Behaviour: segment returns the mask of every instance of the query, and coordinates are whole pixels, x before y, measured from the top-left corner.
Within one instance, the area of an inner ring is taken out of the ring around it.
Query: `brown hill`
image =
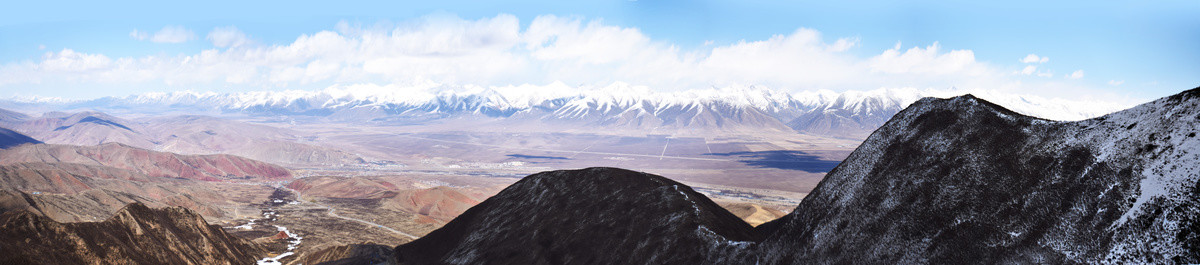
[[[185,115],[181,116],[160,117],[147,120],[145,128],[146,134],[157,141],[160,150],[186,154],[212,154],[216,153],[231,154],[268,162],[289,165],[331,165],[363,163],[363,159],[355,155],[343,151],[300,142],[312,137],[299,132],[287,129],[205,116]]]
[[[264,249],[245,240],[227,234],[218,226],[208,225],[201,216],[184,208],[177,207],[154,209],[135,203],[127,206],[103,222],[60,223],[26,211],[15,211],[0,214],[0,264],[252,264],[261,256],[267,254]]]
[[[408,190],[401,191],[399,195],[391,198],[385,199],[383,203],[384,207],[389,207],[415,213],[433,220],[428,220],[418,219],[419,222],[440,224],[448,222],[461,214],[471,207],[481,203],[478,199],[473,198],[460,192],[453,188],[440,186],[426,189]]]
[[[349,177],[349,178],[326,176],[319,176],[317,177],[309,177],[295,180],[289,183],[288,187],[303,193],[307,195],[334,198],[376,199],[395,196],[400,189],[399,185],[383,180],[364,177]]]
[[[226,188],[235,188],[269,194],[269,188],[172,178],[152,178],[137,172],[109,167],[66,163],[52,163],[30,162],[10,165],[0,165],[0,212],[24,209],[61,221],[91,221],[111,215],[114,211],[129,203],[138,202],[157,207],[168,206],[183,206],[209,217],[220,218],[226,216],[227,212],[221,210],[223,206],[233,204],[238,192]],[[213,185],[218,185],[231,187],[224,188]]]
[[[378,264],[395,264],[394,254],[392,247],[369,243],[362,243],[329,247],[312,253],[298,259],[298,264],[337,265]]]
[[[720,206],[745,221],[752,226],[758,226],[764,223],[777,219],[786,215],[786,213],[776,209],[751,203],[725,203]]]
[[[384,209],[398,210],[418,214],[418,223],[435,224],[444,224],[481,201],[483,196],[472,194],[466,194],[464,190],[459,188],[440,186],[421,189],[412,189],[412,182],[382,179],[370,177],[351,177],[345,178],[339,177],[322,176],[299,179],[289,182],[288,187],[310,196],[316,196],[330,198],[367,199],[379,202],[375,204]]]
[[[230,155],[184,155],[146,150],[120,144],[109,144],[95,146],[77,146],[44,144],[24,145],[8,149],[0,150],[0,166],[26,162],[63,163],[74,163],[86,165],[103,166],[129,170],[152,177],[183,178],[209,181],[232,180],[276,180],[290,178],[292,173],[282,167],[258,161]]]

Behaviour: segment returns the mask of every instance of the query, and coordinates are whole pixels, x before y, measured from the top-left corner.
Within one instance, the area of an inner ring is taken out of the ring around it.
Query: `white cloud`
[[[1022,70],[1014,72],[1014,74],[1029,75],[1035,75],[1039,77],[1047,77],[1045,78],[1053,77],[1053,72],[1049,71],[1038,71],[1039,67],[1034,65],[1026,65]]]
[[[1024,75],[1031,75],[1035,73],[1037,69],[1037,66],[1032,65],[1028,65],[1030,66],[1027,66],[1020,71],[1018,72]]]
[[[898,42],[895,47],[885,51],[881,54],[870,59],[869,63],[871,71],[898,74],[912,73],[917,74],[935,74],[939,75],[952,74],[961,74],[972,75],[981,74],[977,67],[973,51],[967,50],[954,50],[944,53],[940,52],[941,46],[936,42],[924,48],[914,47],[900,53],[901,46]]]
[[[1107,82],[1109,83],[1108,84],[1112,86],[1119,86],[1123,84],[1125,82],[1122,80],[1111,80]]]
[[[80,53],[70,49],[65,49],[57,53],[53,52],[46,53],[37,67],[39,70],[57,72],[70,72],[74,73],[100,69],[106,68],[112,65],[113,61],[106,56],[98,54],[92,54]]]
[[[598,21],[587,22],[585,26],[581,20],[565,18],[550,15],[535,18],[524,33],[524,40],[526,47],[532,51],[532,57],[543,60],[562,61],[570,61],[586,64],[601,64],[627,60],[650,51],[651,41],[637,29],[605,25]]]
[[[715,86],[760,85],[792,91],[827,89],[838,91],[893,87],[979,88],[1045,90],[1040,88],[1056,85],[1045,81],[1018,80],[1006,69],[998,69],[976,60],[974,51],[965,49],[945,50],[939,42],[907,48],[899,44],[883,51],[849,52],[859,48],[859,38],[824,38],[819,31],[805,28],[759,40],[743,40],[732,43],[710,43],[688,50],[669,43],[655,40],[639,30],[576,17],[539,16],[525,26],[513,15],[501,15],[471,21],[443,14],[390,25],[363,26],[340,22],[331,30],[301,35],[290,42],[278,44],[253,43],[237,27],[216,27],[205,36],[216,47],[192,54],[110,58],[102,54],[85,54],[66,49],[32,62],[10,62],[0,65],[0,91],[18,89],[17,84],[54,83],[71,87],[101,83],[124,87],[139,86],[157,90],[176,88],[223,90],[286,89],[316,89],[339,84],[382,84],[388,87],[436,84],[451,86],[497,87],[556,83],[599,86],[620,82],[662,91],[705,89]],[[195,35],[180,26],[168,26],[153,34],[136,30],[129,34],[135,39],[157,41],[188,41]],[[1031,64],[1018,74],[1050,76]]]
[[[678,74],[681,80],[708,80],[704,83],[721,85],[738,84],[765,84],[775,86],[823,86],[838,82],[859,74],[868,75],[867,71],[858,66],[855,59],[841,53],[851,41],[843,39],[842,44],[826,44],[816,30],[801,28],[789,35],[776,35],[766,40],[749,42],[743,41],[726,46],[714,47],[705,58],[680,58],[680,69],[696,75]]]
[[[859,45],[860,39],[856,37],[857,38],[843,38],[839,39],[833,44],[829,45],[829,50],[835,52],[839,52],[846,51]]]
[[[241,31],[237,28],[232,26],[226,27],[218,27],[209,32],[206,38],[216,47],[236,47],[248,44],[250,41],[246,34]]]
[[[1068,78],[1073,79],[1079,79],[1083,77],[1084,77],[1084,71],[1082,70],[1077,70],[1068,75]]]
[[[196,35],[191,31],[181,26],[165,26],[164,28],[152,34],[135,29],[129,34],[131,38],[138,40],[149,40],[155,43],[181,43],[190,41],[196,39]]]
[[[134,39],[139,40],[144,40],[148,38],[149,38],[149,34],[143,31],[137,30],[139,29],[135,29],[129,33],[129,36]]]
[[[1020,60],[1023,63],[1039,63],[1037,64],[1049,62],[1048,61],[1048,57],[1039,57],[1038,55],[1034,54],[1030,54]]]

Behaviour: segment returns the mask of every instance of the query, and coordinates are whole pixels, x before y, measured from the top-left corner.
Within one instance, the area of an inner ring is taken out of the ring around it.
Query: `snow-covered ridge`
[[[716,105],[741,109],[755,109],[780,118],[790,113],[817,111],[842,111],[859,114],[882,113],[890,115],[923,97],[950,97],[970,93],[1023,114],[1057,120],[1080,120],[1099,116],[1132,106],[1120,103],[1050,98],[1002,93],[980,90],[948,89],[884,88],[871,90],[836,92],[825,90],[790,93],[756,86],[734,86],[671,92],[654,91],[649,87],[618,83],[600,87],[572,86],[556,82],[546,85],[529,85],[494,87],[466,86],[451,87],[435,84],[420,84],[407,86],[362,84],[354,85],[337,85],[316,91],[295,90],[224,93],[181,91],[75,101],[57,99],[27,98],[13,101],[66,105],[89,108],[118,108],[136,110],[140,107],[185,107],[209,110],[259,112],[283,114],[319,110],[333,111],[359,108],[388,109],[398,113],[413,110],[435,113],[482,113],[494,116],[506,116],[533,109],[541,109],[566,118],[597,113],[622,113],[629,112],[655,114],[668,109],[703,111],[703,107]]]

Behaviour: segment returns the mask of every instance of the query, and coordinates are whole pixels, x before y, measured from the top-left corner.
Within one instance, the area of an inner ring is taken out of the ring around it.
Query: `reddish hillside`
[[[395,184],[382,180],[359,177],[346,178],[326,176],[319,177],[311,177],[295,180],[289,183],[288,187],[308,195],[333,198],[375,199],[395,196],[398,188]]]
[[[322,176],[299,179],[293,181],[287,186],[309,196],[316,196],[330,198],[370,199],[378,201],[381,208],[396,210],[418,214],[418,222],[443,224],[454,218],[469,208],[479,203],[487,195],[475,194],[466,189],[462,188],[439,186],[421,189],[414,189],[410,182],[367,177],[348,177],[350,178]]]
[[[244,202],[265,200],[265,195],[260,198],[243,198],[247,194],[269,194],[270,188],[255,186],[172,178],[153,178],[134,171],[109,167],[66,163],[50,163],[30,162],[8,165],[0,165],[0,212],[24,209],[64,222],[96,220],[107,216],[128,203],[139,202],[155,207],[170,206],[183,206],[208,217],[220,218],[226,216],[229,211],[222,211],[222,206],[227,206],[236,201]]]
[[[384,204],[388,207],[395,207],[406,211],[413,212],[431,219],[421,221],[435,221],[438,223],[445,223],[453,219],[471,207],[480,203],[480,200],[475,199],[460,192],[453,188],[439,186],[433,188],[402,191],[400,195],[395,197],[386,199]]]
[[[44,144],[18,146],[0,151],[0,165],[6,165],[26,162],[69,163],[104,166],[134,171],[153,177],[183,178],[210,181],[233,180],[276,180],[290,178],[291,174],[288,170],[276,165],[230,155],[184,155],[146,150],[119,144],[110,143],[97,146],[48,145]]]

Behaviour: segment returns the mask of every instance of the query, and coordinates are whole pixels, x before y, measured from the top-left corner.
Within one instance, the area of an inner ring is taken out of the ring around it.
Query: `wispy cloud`
[[[1037,63],[1039,64],[1048,62],[1049,58],[1047,57],[1039,57],[1038,55],[1034,54],[1030,54],[1020,60],[1023,63]]]
[[[1032,65],[1028,65],[1020,71],[1018,72],[1024,75],[1031,75],[1035,73],[1037,69],[1037,66]]]
[[[209,32],[206,38],[216,47],[237,47],[251,43],[247,35],[234,26],[229,26],[227,27],[218,27]]]
[[[1073,79],[1079,79],[1084,77],[1084,71],[1082,70],[1077,70],[1068,75],[1068,78]]]
[[[1109,83],[1108,84],[1112,86],[1119,86],[1123,84],[1125,82],[1122,80],[1111,80],[1107,82]]]
[[[196,39],[196,35],[191,31],[181,26],[166,26],[153,34],[135,29],[128,36],[137,40],[148,40],[155,43],[184,43]]]

